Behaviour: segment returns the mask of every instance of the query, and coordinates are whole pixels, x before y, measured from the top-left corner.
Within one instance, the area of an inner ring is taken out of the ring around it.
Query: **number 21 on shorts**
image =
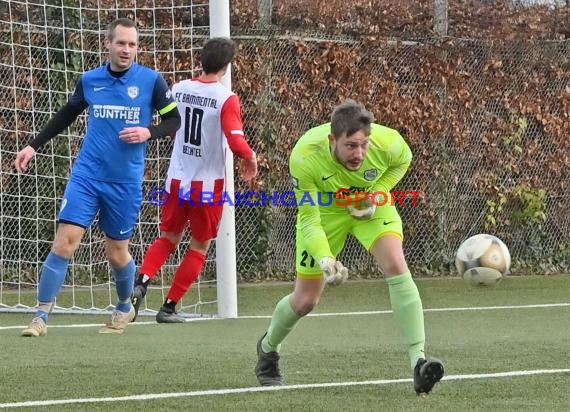
[[[304,267],[307,267],[307,260],[309,256],[307,251],[304,250],[301,255],[302,257],[301,262],[300,260],[300,265]],[[315,265],[315,261],[313,257],[311,257],[310,260],[309,267],[313,268]]]

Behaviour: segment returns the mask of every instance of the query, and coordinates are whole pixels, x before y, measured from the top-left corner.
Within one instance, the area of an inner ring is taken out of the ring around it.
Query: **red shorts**
[[[201,182],[192,182],[192,188],[196,188],[189,196],[190,201],[184,197],[180,200],[180,181],[173,178],[169,192],[170,197],[162,209],[162,218],[159,230],[178,234],[183,232],[187,226],[190,228],[192,237],[201,242],[204,242],[216,238],[223,211],[223,205],[220,201],[224,185],[224,180],[216,180],[213,199],[210,196],[206,197],[202,197]],[[189,192],[184,189],[184,193]]]

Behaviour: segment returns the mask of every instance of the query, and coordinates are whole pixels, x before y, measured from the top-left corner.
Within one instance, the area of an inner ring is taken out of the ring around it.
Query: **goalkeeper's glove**
[[[347,206],[348,213],[353,217],[360,220],[365,220],[369,219],[374,215],[376,207],[376,202],[372,201],[371,197],[364,199],[359,201],[359,205],[355,206],[351,205]]]
[[[319,264],[320,267],[323,272],[325,280],[328,285],[335,286],[339,285],[345,281],[348,277],[348,269],[345,267],[338,261],[331,257],[324,257],[320,259]]]

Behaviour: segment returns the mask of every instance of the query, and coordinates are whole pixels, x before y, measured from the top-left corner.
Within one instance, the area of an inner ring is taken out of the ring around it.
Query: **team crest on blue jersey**
[[[364,178],[369,181],[373,181],[378,175],[378,170],[376,169],[369,169],[364,172]]]
[[[137,97],[139,93],[139,88],[136,86],[129,86],[127,92],[128,90],[128,95],[133,99]]]

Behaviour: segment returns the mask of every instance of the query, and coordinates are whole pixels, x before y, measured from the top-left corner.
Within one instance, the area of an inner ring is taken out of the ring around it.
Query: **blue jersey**
[[[145,127],[151,126],[155,108],[161,115],[177,108],[164,78],[156,71],[144,66],[134,63],[122,77],[114,77],[109,71],[107,65],[85,72],[80,79],[69,103],[83,110],[89,106],[89,117],[87,129],[83,144],[72,171],[72,175],[108,182],[128,183],[143,182],[147,142],[137,144],[126,143],[119,139],[119,133],[123,128],[136,126]]]

